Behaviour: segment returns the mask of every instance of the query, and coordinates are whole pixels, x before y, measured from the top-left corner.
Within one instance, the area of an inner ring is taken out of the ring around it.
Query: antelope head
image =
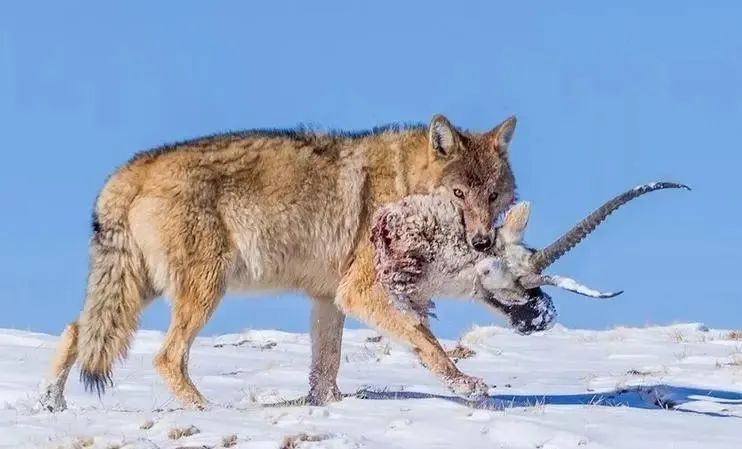
[[[496,245],[494,251],[497,257],[486,260],[477,267],[482,285],[486,290],[505,289],[499,296],[511,303],[526,302],[530,296],[524,292],[543,286],[555,286],[582,295],[595,298],[609,298],[619,295],[623,291],[611,292],[602,292],[586,286],[569,277],[543,274],[544,270],[550,266],[588,235],[615,210],[630,201],[652,191],[666,189],[683,189],[690,190],[689,186],[668,182],[656,182],[638,186],[623,193],[606,202],[545,248],[537,250],[523,246],[523,237],[530,213],[530,205],[526,202],[518,203],[508,211],[501,227],[497,229]]]

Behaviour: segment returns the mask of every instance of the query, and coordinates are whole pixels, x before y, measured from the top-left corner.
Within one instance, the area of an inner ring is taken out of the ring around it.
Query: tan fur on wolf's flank
[[[392,128],[357,134],[321,134],[308,131],[257,131],[221,135],[188,141],[138,155],[110,177],[101,191],[95,206],[87,296],[79,320],[71,325],[60,344],[48,381],[61,395],[70,366],[78,359],[86,388],[101,391],[110,383],[115,359],[125,358],[141,312],[156,296],[165,295],[172,299],[171,323],[162,348],[153,362],[175,396],[186,406],[201,406],[206,402],[187,375],[188,353],[193,340],[228,291],[299,290],[312,297],[312,373],[310,377],[310,399],[317,404],[341,398],[336,384],[344,315],[349,313],[412,347],[431,371],[449,380],[463,378],[428,328],[395,310],[375,286],[371,249],[368,239],[369,219],[378,206],[413,193],[437,192],[450,196],[460,206],[469,237],[480,232],[513,201],[515,184],[507,159],[507,147],[516,121],[512,117],[485,134],[458,131],[443,116],[435,116],[428,127]]]

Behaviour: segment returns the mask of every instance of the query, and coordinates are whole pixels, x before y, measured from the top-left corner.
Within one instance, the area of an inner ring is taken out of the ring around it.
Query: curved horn
[[[545,248],[533,254],[531,264],[535,273],[540,273],[576,245],[591,232],[614,211],[626,203],[646,193],[661,189],[676,188],[691,190],[687,185],[669,182],[654,182],[640,185],[617,196],[605,203],[585,218],[561,237]]]

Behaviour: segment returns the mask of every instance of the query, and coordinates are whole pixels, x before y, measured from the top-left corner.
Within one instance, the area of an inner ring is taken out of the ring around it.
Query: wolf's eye
[[[463,191],[457,188],[454,188],[453,191],[454,196],[458,197],[458,198],[462,199],[464,198],[464,194]]]
[[[489,200],[490,202],[494,202],[498,197],[498,193],[496,192],[492,192],[489,196]]]

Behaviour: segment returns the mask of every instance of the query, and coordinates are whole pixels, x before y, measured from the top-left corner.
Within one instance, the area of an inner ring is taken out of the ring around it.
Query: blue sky
[[[303,122],[327,128],[361,129],[393,121],[424,121],[440,111],[460,126],[484,131],[513,113],[520,119],[510,151],[521,198],[531,200],[533,212],[527,238],[532,245],[544,245],[604,200],[633,185],[654,180],[674,180],[692,185],[694,192],[666,191],[648,195],[615,214],[586,242],[553,268],[605,290],[625,289],[627,293],[607,303],[553,292],[563,325],[588,328],[695,321],[718,327],[742,327],[742,300],[736,283],[741,246],[740,127],[742,123],[742,6],[737,2],[636,1],[608,2],[190,2],[28,2],[5,2],[0,9],[0,200],[0,302],[0,326],[59,332],[81,309],[85,283],[91,205],[106,176],[136,152],[159,144],[229,129],[293,126]],[[203,331],[204,335],[256,327],[306,331],[309,307],[305,299],[284,294],[277,298],[243,299],[229,295]],[[439,300],[437,334],[453,338],[473,323],[484,325],[501,322],[476,304]],[[143,327],[164,329],[168,321],[168,304],[159,300],[144,313]]]

